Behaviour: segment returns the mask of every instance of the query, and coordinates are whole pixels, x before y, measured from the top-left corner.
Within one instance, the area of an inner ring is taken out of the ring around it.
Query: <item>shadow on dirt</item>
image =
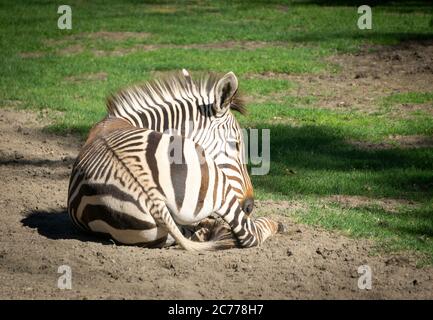
[[[53,240],[70,239],[79,240],[83,242],[98,242],[104,244],[114,244],[108,238],[102,235],[95,236],[79,229],[72,223],[66,209],[53,209],[49,210],[33,210],[27,213],[26,217],[21,220],[22,224],[27,227],[37,230],[39,234]]]
[[[58,160],[42,159],[36,159],[38,158],[32,159],[20,159],[9,157],[0,157],[0,165],[12,166],[16,166],[20,165],[24,166],[47,167],[63,167],[74,164],[75,159],[70,157],[63,159]]]

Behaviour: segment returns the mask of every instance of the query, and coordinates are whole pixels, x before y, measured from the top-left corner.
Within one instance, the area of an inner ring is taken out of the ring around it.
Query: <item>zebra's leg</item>
[[[261,245],[266,239],[275,234],[282,231],[283,225],[266,217],[261,217],[254,220],[243,211],[239,202],[234,193],[230,192],[223,207],[219,210],[217,212],[229,225],[238,242],[239,247],[252,247]]]
[[[202,226],[201,223],[197,223],[199,224],[189,225],[178,225],[179,228],[184,237],[193,241],[201,242],[208,241],[210,232],[210,229],[206,226]]]
[[[149,203],[149,211],[153,217],[158,226],[163,228],[175,239],[176,243],[186,250],[191,251],[209,251],[220,250],[234,247],[233,246],[233,242],[229,239],[216,240],[203,242],[199,242],[193,241],[185,237],[180,230],[178,226],[174,220],[168,208],[163,200],[156,199],[152,199],[151,203]]]
[[[211,231],[210,229],[204,227],[197,230],[189,237],[190,240],[198,242],[204,242],[209,241],[210,237]]]
[[[230,227],[223,219],[217,219],[213,218],[206,218],[190,229],[194,231],[189,239],[196,241],[202,242],[209,241],[219,241],[223,240],[227,243],[227,249],[228,247],[234,248],[238,246],[236,238],[233,233]],[[228,243],[232,243],[230,247]]]

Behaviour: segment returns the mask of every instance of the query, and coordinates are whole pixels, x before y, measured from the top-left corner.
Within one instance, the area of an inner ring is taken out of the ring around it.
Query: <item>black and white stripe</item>
[[[109,116],[93,128],[73,167],[68,194],[68,211],[75,223],[85,229],[95,232],[108,234],[114,239],[125,244],[139,244],[149,246],[163,246],[176,242],[188,250],[212,250],[227,247],[227,242],[222,241],[195,242],[188,239],[182,234],[179,226],[196,224],[214,213],[220,216],[228,223],[240,246],[247,247],[258,245],[277,230],[278,226],[271,220],[263,218],[253,221],[244,207],[245,197],[252,193],[251,183],[242,158],[243,142],[238,123],[229,110],[236,98],[237,80],[232,72],[217,80],[209,77],[195,83],[185,74],[147,85],[141,88],[127,89],[109,100]],[[177,162],[172,159],[173,145],[180,146],[181,161]],[[182,134],[166,133],[170,126]],[[228,139],[233,139],[237,142],[227,149]],[[220,147],[226,150],[223,154],[217,152]]]

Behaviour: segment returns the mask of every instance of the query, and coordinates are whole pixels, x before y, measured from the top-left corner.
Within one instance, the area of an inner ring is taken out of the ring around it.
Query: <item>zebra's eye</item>
[[[236,149],[234,150],[239,150],[239,142],[240,141],[236,140],[232,139],[234,140],[227,140],[227,141],[231,148]]]

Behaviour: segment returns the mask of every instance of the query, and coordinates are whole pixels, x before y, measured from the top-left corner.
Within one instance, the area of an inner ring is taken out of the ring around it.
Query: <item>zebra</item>
[[[230,179],[245,212],[249,214],[254,210],[254,194],[245,159],[245,150],[242,133],[237,121],[230,109],[245,115],[246,111],[242,99],[238,93],[238,81],[236,76],[231,72],[220,79],[216,73],[200,74],[195,83],[187,70],[183,69],[181,73],[138,86],[122,90],[116,94],[109,97],[107,102],[108,116],[125,119],[133,126],[150,129],[161,132],[172,132],[190,139],[202,146],[207,153],[227,175]],[[239,151],[239,157],[231,157],[226,150],[233,143]],[[226,81],[226,88],[216,86],[218,80]],[[214,103],[216,98],[216,94],[225,102]]]
[[[249,247],[261,245],[268,237],[282,230],[282,225],[265,217],[252,220],[251,215],[252,187],[244,160],[244,145],[240,127],[230,110],[244,110],[237,97],[238,83],[236,76],[231,72],[220,78],[213,76],[204,77],[194,82],[187,72],[183,71],[168,78],[151,82],[124,90],[108,99],[108,115],[91,129],[89,135],[72,168],[68,193],[68,211],[74,223],[82,228],[93,232],[107,234],[120,243],[150,247],[162,247],[176,243],[187,250],[195,251],[224,249],[235,246]],[[179,227],[196,224],[207,219],[212,213],[221,217],[228,225],[236,241],[218,235],[209,241],[199,242],[187,238]],[[180,146],[182,160],[177,164],[172,158],[173,146]],[[175,130],[181,134],[166,133],[166,128]]]

